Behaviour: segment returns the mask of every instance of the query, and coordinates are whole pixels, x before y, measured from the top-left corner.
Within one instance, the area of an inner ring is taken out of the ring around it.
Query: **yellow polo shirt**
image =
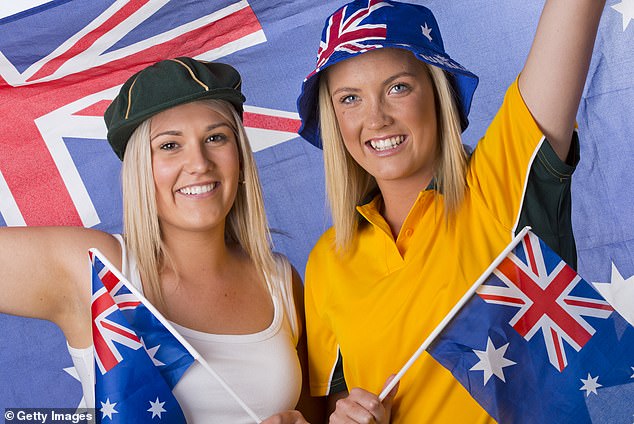
[[[467,189],[464,201],[454,219],[446,220],[442,195],[432,189],[421,192],[409,213],[396,240],[377,208],[379,197],[357,209],[363,217],[353,248],[343,256],[334,251],[334,228],[325,232],[311,252],[306,269],[305,293],[311,393],[315,396],[327,395],[336,383],[334,371],[338,360],[342,360],[347,388],[360,387],[379,394],[388,375],[396,374],[457,301],[512,239],[519,219],[530,168],[544,138],[521,98],[516,80],[508,90],[501,108],[470,159],[467,175]],[[448,371],[425,352],[402,378],[392,411],[392,423],[481,423],[493,421]]]

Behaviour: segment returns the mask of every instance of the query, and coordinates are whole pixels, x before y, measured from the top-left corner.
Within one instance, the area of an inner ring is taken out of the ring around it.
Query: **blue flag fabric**
[[[427,351],[452,373],[480,404],[500,423],[631,423],[634,415],[634,328],[605,301],[592,286],[582,279],[535,235],[529,232],[487,278]]]
[[[178,340],[156,317],[97,256],[92,254],[92,295],[93,339],[95,362],[95,405],[97,422],[118,422],[122,423],[158,421],[172,423],[185,422],[185,417],[171,390],[195,359]]]
[[[244,121],[255,152],[263,187],[266,209],[276,249],[287,255],[301,275],[313,243],[331,225],[324,193],[322,152],[294,134],[300,128],[295,104],[303,79],[313,69],[325,18],[348,0],[213,0],[156,0],[123,2],[111,0],[25,0],[0,2],[0,226],[45,225],[80,225],[113,233],[122,232],[120,163],[105,141],[106,129],[101,115],[119,87],[132,73],[153,61],[183,55],[228,62],[241,71],[246,99]],[[634,286],[634,188],[634,153],[632,108],[634,101],[634,0],[607,0],[585,89],[578,114],[581,159],[573,178],[573,224],[578,250],[578,271],[587,281],[609,283],[617,274]],[[430,8],[437,17],[446,49],[452,57],[480,77],[469,117],[470,126],[463,135],[465,143],[475,146],[502,102],[503,95],[520,70],[530,46],[544,0],[410,0]],[[0,408],[20,405],[35,407],[77,407],[83,399],[62,332],[50,322],[0,315]]]

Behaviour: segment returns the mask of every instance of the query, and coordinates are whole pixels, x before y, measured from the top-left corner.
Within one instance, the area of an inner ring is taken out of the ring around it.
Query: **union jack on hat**
[[[319,128],[318,99],[318,82],[321,71],[339,62],[378,48],[398,48],[410,51],[420,60],[443,69],[452,76],[451,80],[460,110],[462,131],[468,127],[468,118],[472,97],[478,83],[478,77],[453,60],[445,51],[439,28],[435,18],[431,11],[423,6],[386,0],[358,0],[349,3],[336,11],[326,20],[317,56],[316,67],[304,80],[297,105],[302,124],[298,134],[317,147],[323,148]]]

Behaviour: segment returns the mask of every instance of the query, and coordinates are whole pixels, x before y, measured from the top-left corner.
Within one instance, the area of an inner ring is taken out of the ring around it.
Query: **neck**
[[[231,250],[225,241],[224,228],[216,230],[201,232],[163,232],[163,241],[168,255],[161,273],[174,274],[178,275],[180,280],[203,281],[203,276],[218,275],[220,270],[225,269],[230,262]]]
[[[422,180],[425,184],[420,184],[421,178],[409,184],[402,181],[383,181],[378,184],[382,195],[383,205],[381,213],[391,230],[394,239],[396,239],[407,216],[414,204],[420,192],[426,189],[431,181],[431,176]]]

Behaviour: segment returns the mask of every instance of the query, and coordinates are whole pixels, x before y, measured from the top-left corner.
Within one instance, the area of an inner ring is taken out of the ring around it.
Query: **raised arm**
[[[575,119],[586,78],[599,22],[606,0],[547,0],[540,19],[533,44],[519,79],[520,92],[537,123],[560,158],[566,160],[575,123]]]
[[[70,344],[76,347],[86,347],[90,342],[90,279],[88,253],[88,248],[97,247],[111,258],[116,259],[115,264],[120,264],[120,252],[117,241],[110,235],[98,231],[72,227],[29,227],[27,228],[0,228],[0,308],[0,312],[14,315],[44,319],[56,323],[64,332]]]

